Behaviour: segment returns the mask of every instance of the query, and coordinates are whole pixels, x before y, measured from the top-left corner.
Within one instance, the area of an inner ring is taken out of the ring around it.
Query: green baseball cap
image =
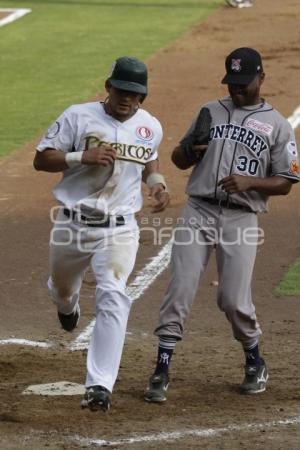
[[[147,95],[147,82],[148,78],[147,69],[146,65],[141,61],[136,58],[123,56],[117,59],[113,64],[110,76],[109,76],[108,80],[111,84],[113,86],[119,89],[135,92],[140,94]]]

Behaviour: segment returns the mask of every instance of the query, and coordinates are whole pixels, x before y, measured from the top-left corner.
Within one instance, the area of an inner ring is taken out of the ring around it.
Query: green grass
[[[287,272],[284,275],[278,286],[277,286],[275,291],[277,294],[286,296],[293,295],[299,295],[300,293],[300,258],[298,258],[289,268]]]
[[[103,90],[103,84],[110,70],[111,64],[116,57],[124,55],[135,56],[144,60],[167,45],[194,24],[208,16],[223,1],[219,0],[58,0],[41,0],[21,1],[6,0],[0,2],[0,7],[12,8],[19,7],[33,9],[31,13],[11,24],[0,28],[0,80],[1,92],[0,127],[0,156],[5,155],[36,137],[45,130],[56,117],[68,106],[74,103],[85,101]]]

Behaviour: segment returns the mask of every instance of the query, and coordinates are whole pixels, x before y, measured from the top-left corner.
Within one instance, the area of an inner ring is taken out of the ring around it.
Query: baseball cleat
[[[62,327],[65,331],[71,332],[78,324],[80,316],[80,309],[78,304],[77,306],[73,313],[69,314],[65,314],[58,312],[58,317]]]
[[[161,374],[154,374],[150,377],[149,382],[149,384],[144,394],[144,399],[149,402],[153,402],[160,403],[165,402],[167,399],[167,391],[169,383],[169,379],[168,375],[164,373],[159,373]]]
[[[245,377],[243,382],[240,387],[240,392],[243,394],[255,394],[263,392],[266,390],[266,385],[269,377],[267,367],[265,362],[261,357],[261,363],[258,365],[245,365]]]
[[[226,0],[226,2],[229,6],[237,8],[250,7],[254,6],[253,5],[253,2],[250,0]]]
[[[237,3],[236,0],[226,0],[226,2],[229,6],[233,7],[237,7]]]
[[[238,4],[238,8],[241,8],[252,7],[253,5],[252,1],[248,0],[245,0],[243,1]]]
[[[110,392],[104,387],[99,385],[95,385],[87,388],[83,399],[81,402],[81,406],[84,410],[84,408],[88,408],[92,411],[96,411],[100,410],[105,412],[109,410],[110,406]]]

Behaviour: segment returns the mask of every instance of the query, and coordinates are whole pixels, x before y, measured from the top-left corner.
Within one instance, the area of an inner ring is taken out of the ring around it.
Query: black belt
[[[207,197],[199,197],[199,199],[203,201],[213,205],[217,205],[221,207],[227,208],[229,209],[240,210],[253,213],[253,211],[250,207],[231,202],[228,200],[223,200],[215,198]]]
[[[63,212],[66,217],[72,218],[72,220],[76,220],[85,225],[89,227],[109,227],[111,224],[111,217],[104,215],[102,219],[101,217],[93,218],[87,217],[78,213],[79,212],[65,208],[64,207]],[[125,224],[125,218],[122,216],[116,216],[114,223],[116,227],[117,226],[121,226]]]

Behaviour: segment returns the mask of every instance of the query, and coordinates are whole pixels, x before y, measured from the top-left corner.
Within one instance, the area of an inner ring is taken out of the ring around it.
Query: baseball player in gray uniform
[[[182,339],[185,323],[197,290],[199,280],[206,267],[213,248],[215,248],[219,281],[217,298],[219,307],[225,314],[231,325],[234,338],[240,342],[245,352],[245,375],[239,391],[245,394],[255,394],[265,391],[268,375],[266,363],[259,353],[258,343],[261,332],[251,294],[251,282],[257,246],[261,238],[257,224],[257,213],[266,212],[268,196],[288,194],[293,184],[300,180],[297,150],[293,131],[287,120],[260,96],[260,89],[265,77],[260,54],[252,48],[240,48],[233,51],[226,59],[226,75],[221,83],[228,85],[229,96],[221,100],[210,102],[202,108],[184,137],[173,151],[172,159],[176,166],[184,170],[194,165],[187,187],[188,201],[175,232],[171,260],[171,278],[161,306],[159,322],[155,332],[159,339],[157,363],[145,394],[145,400],[152,402],[162,402],[166,400],[169,377],[168,369],[176,342]],[[198,142],[193,137],[204,113],[209,114],[210,120],[207,144]]]
[[[128,318],[132,302],[126,293],[126,282],[133,268],[138,247],[139,233],[135,215],[142,205],[141,180],[148,185],[155,212],[163,210],[169,201],[165,180],[159,172],[157,151],[162,138],[162,129],[159,121],[139,106],[147,95],[147,68],[143,62],[131,57],[121,57],[114,62],[111,73],[105,84],[108,96],[105,102],[94,102],[70,106],[52,125],[37,147],[34,166],[37,170],[63,173],[62,179],[54,189],[54,195],[60,205],[58,213],[55,218],[50,240],[50,274],[48,286],[52,298],[57,308],[59,321],[64,330],[71,332],[77,325],[80,317],[79,298],[84,274],[90,264],[96,278],[96,319],[87,356],[86,392],[81,405],[92,410],[108,410],[110,406],[110,396],[118,373]]]

